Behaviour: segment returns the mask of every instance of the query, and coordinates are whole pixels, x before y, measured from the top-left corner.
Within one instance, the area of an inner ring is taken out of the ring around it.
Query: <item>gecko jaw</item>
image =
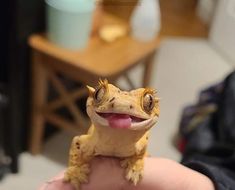
[[[115,128],[119,128],[131,130],[146,130],[152,127],[156,122],[158,117],[156,116],[152,118],[147,119],[141,118],[127,114],[117,113],[105,113],[97,112],[94,110],[93,110],[91,115],[95,123],[99,124],[98,125],[110,127],[110,122],[109,118],[111,117],[115,117],[119,118],[121,117],[124,121],[128,120],[127,121],[128,124],[121,125],[121,127],[113,127]],[[123,118],[124,116],[124,120]],[[116,122],[118,122],[117,120]]]

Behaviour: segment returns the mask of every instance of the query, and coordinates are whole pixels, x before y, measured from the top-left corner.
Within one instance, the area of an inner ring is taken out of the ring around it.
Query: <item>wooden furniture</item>
[[[196,10],[197,0],[174,0],[176,1],[168,0],[159,0],[161,11],[161,30],[160,35],[163,36],[175,36],[194,37],[198,37],[207,38],[208,34],[209,28],[206,24],[202,22],[198,16],[197,17]]]
[[[198,0],[159,0],[160,5],[161,17],[161,29],[160,36],[175,36],[194,37],[198,37],[207,38],[208,36],[209,28],[208,24],[204,23],[199,17],[196,12]],[[103,0],[103,9],[108,12],[114,14],[119,17],[128,21],[129,21],[135,7],[137,5],[143,2],[140,0]]]
[[[125,21],[129,22],[134,9],[135,9],[136,5],[137,7],[140,2],[141,4],[141,1],[139,0],[106,0],[102,0],[103,9],[108,12],[113,14],[121,18],[127,20]]]
[[[75,100],[86,95],[87,91],[85,85],[96,85],[99,78],[107,78],[109,81],[114,82],[121,76],[125,76],[129,84],[133,87],[133,85],[127,73],[130,69],[139,64],[143,64],[145,68],[143,78],[143,86],[148,86],[151,76],[154,54],[159,45],[160,40],[156,37],[153,41],[146,43],[139,42],[135,40],[130,36],[126,36],[112,43],[105,43],[97,36],[92,36],[86,48],[80,51],[71,51],[57,46],[49,41],[44,35],[38,34],[30,36],[29,43],[32,49],[32,95],[33,93],[32,102],[31,135],[30,146],[30,153],[35,154],[40,153],[44,131],[46,121],[56,125],[57,127],[76,132],[78,128],[87,125],[81,112],[75,104]],[[58,77],[57,74],[63,75],[72,80],[81,82],[85,86],[72,92],[68,92]],[[73,123],[66,120],[53,112],[62,106],[66,106],[73,117],[74,121]],[[58,99],[48,102],[47,101],[47,95],[48,85],[49,81],[57,91],[60,96]],[[103,18],[104,19],[103,24],[109,24],[113,23],[126,24],[115,17],[108,15],[104,15]]]

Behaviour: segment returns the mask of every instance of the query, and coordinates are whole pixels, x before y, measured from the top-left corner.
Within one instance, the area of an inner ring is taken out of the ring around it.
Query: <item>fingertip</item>
[[[66,171],[63,171],[57,175],[42,185],[38,190],[63,190],[61,189],[66,190],[73,190],[73,188],[71,184],[67,183],[66,184],[63,180],[64,176],[64,172]]]

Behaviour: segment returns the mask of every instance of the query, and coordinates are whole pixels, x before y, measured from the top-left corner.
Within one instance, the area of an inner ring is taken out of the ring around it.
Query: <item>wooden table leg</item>
[[[29,147],[30,151],[33,155],[38,154],[40,153],[41,149],[44,131],[45,125],[45,119],[43,116],[42,112],[42,108],[45,104],[47,100],[47,92],[48,88],[46,72],[45,68],[43,66],[43,59],[41,54],[37,52],[33,52],[32,69],[32,105],[31,126],[31,132],[30,143]]]
[[[154,60],[155,52],[154,52],[150,54],[145,60],[143,64],[144,64],[145,68],[144,67],[143,82],[143,87],[148,87],[150,85],[150,81],[151,79],[152,73],[154,62]]]

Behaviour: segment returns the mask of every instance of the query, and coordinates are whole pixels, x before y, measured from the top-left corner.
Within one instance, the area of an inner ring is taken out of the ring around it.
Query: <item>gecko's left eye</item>
[[[142,99],[143,103],[142,101],[143,106],[142,106],[145,112],[146,111],[148,113],[152,111],[155,105],[155,103],[154,98],[152,94],[147,93],[147,95],[146,93],[143,97],[143,101]]]
[[[96,102],[97,103],[103,102],[101,101],[103,100],[106,93],[106,88],[102,86],[97,89],[96,90],[94,94],[94,99]]]

